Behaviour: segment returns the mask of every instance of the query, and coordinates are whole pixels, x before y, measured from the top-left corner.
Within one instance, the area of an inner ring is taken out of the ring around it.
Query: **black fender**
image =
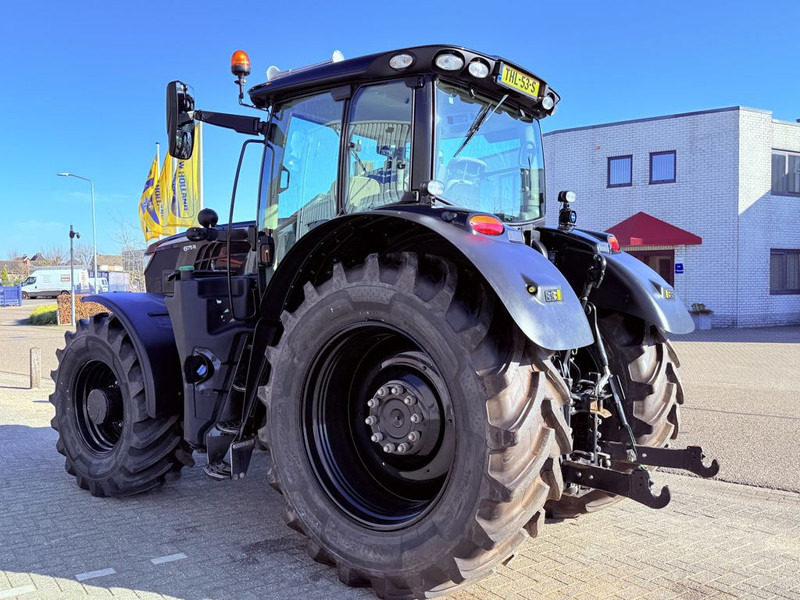
[[[103,305],[122,323],[136,350],[142,371],[147,402],[147,415],[153,418],[169,415],[181,414],[183,406],[182,377],[179,359],[172,326],[163,296],[151,293],[113,292],[114,293],[85,296],[82,300]]]
[[[694,323],[687,309],[674,290],[661,276],[641,261],[626,252],[604,254],[607,262],[606,275],[600,287],[591,294],[590,299],[599,308],[611,309],[635,316],[656,325],[665,331],[675,334],[684,334],[692,332],[695,328]]]
[[[665,331],[676,334],[685,334],[694,330],[694,324],[685,306],[673,289],[658,273],[628,253],[612,251],[607,241],[607,234],[576,229],[569,231],[546,228],[541,230],[541,240],[554,256],[556,265],[564,274],[578,294],[582,291],[587,272],[596,254],[602,256],[606,263],[605,275],[600,286],[591,292],[589,299],[598,308],[616,311],[634,316],[653,324]]]
[[[262,305],[262,315],[274,321],[285,306],[291,306],[290,293],[302,286],[302,278],[324,269],[324,258],[343,255],[358,245],[362,256],[369,252],[396,251],[435,252],[433,245],[440,242],[461,254],[489,284],[524,334],[537,345],[550,350],[563,350],[586,346],[594,341],[592,332],[578,299],[567,281],[553,264],[539,252],[522,242],[522,235],[516,230],[511,231],[516,237],[509,237],[509,230],[498,236],[487,236],[473,231],[467,224],[469,212],[456,209],[441,209],[409,204],[337,217],[318,226],[299,239],[282,260],[270,283]]]

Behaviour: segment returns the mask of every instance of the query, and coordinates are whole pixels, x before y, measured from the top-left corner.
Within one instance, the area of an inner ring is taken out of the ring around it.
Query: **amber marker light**
[[[609,235],[608,238],[608,242],[612,251],[616,253],[616,252],[620,252],[620,244],[618,240],[615,235]]]
[[[238,75],[246,76],[250,74],[251,70],[249,57],[245,51],[238,50],[233,53],[231,60],[231,72],[235,75],[240,76]]]
[[[504,224],[496,217],[488,215],[475,215],[469,218],[469,223],[473,230],[485,235],[494,236],[501,235],[504,231]]]

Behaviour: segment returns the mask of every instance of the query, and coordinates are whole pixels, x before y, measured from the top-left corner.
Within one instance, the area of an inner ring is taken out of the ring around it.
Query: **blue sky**
[[[178,78],[193,86],[199,108],[241,113],[228,63],[232,52],[241,48],[250,54],[253,70],[247,86],[262,82],[268,65],[291,68],[325,60],[337,48],[347,57],[425,43],[452,43],[507,57],[546,79],[563,97],[556,116],[543,121],[543,131],[590,124],[736,105],[774,110],[774,118],[793,121],[800,116],[800,73],[796,41],[800,2],[626,2],[447,2],[407,0],[391,3],[349,1],[321,3],[286,2],[186,3],[53,2],[5,3],[0,24],[0,204],[4,212],[0,259],[15,251],[30,254],[55,244],[67,247],[70,222],[91,241],[91,216],[88,183],[56,174],[67,170],[95,180],[99,252],[117,252],[118,221],[127,222],[138,234],[137,203],[158,140],[165,152],[164,89],[167,82]],[[205,203],[226,216],[241,138],[236,133],[205,128]],[[237,197],[237,218],[251,218],[256,208],[251,185]],[[255,161],[250,161],[242,177],[255,180]]]

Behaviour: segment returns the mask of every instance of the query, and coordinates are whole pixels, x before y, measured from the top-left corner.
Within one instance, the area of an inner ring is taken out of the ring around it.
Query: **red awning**
[[[644,212],[639,212],[605,231],[614,234],[621,245],[626,246],[643,245],[652,246],[697,245],[702,244],[702,238],[687,231],[652,216]]]

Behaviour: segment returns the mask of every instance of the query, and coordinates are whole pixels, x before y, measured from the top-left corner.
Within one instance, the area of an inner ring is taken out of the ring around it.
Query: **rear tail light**
[[[497,217],[486,215],[476,215],[469,218],[469,223],[473,230],[484,235],[494,236],[501,235],[504,231],[505,228],[503,223]]]

